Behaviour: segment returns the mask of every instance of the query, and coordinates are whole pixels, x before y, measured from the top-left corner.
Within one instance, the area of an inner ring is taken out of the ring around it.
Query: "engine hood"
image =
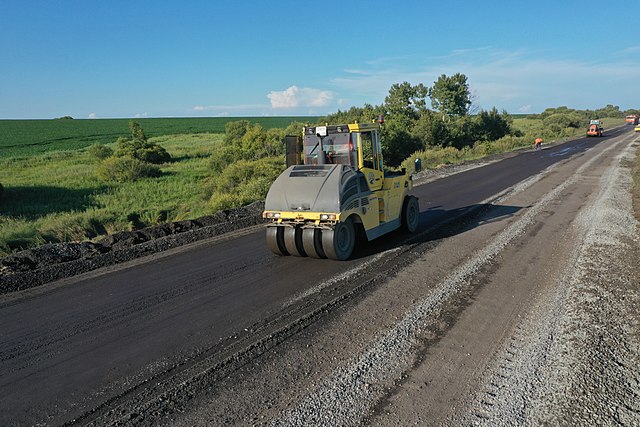
[[[323,212],[339,212],[342,188],[347,179],[356,173],[351,166],[337,164],[335,165],[297,165],[289,167],[276,179],[270,188],[265,201],[265,210],[274,211],[300,211]]]

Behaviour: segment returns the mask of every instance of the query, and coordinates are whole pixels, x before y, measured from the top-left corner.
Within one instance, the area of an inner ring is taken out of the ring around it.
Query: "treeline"
[[[606,117],[611,118],[624,118],[627,114],[631,114],[635,110],[621,111],[619,107],[609,104],[606,107],[594,110],[578,110],[569,108],[565,106],[561,106],[556,108],[548,108],[541,113],[528,116],[534,119],[541,119],[545,128],[556,134],[561,134],[566,128],[580,129],[585,127],[586,123],[593,119],[598,119]]]
[[[472,98],[466,76],[460,73],[451,76],[441,75],[430,88],[422,84],[412,85],[407,82],[392,85],[383,104],[375,106],[352,107],[348,110],[335,113],[322,118],[320,122],[343,123],[358,121],[365,122],[374,120],[381,115],[385,118],[385,128],[382,136],[383,154],[387,165],[396,166],[416,152],[452,147],[459,150],[473,148],[476,144],[497,141],[507,137],[511,145],[513,139],[534,137],[534,135],[526,135],[520,130],[513,128],[513,117],[505,111],[499,112],[495,107],[472,114]],[[535,130],[535,136],[550,138],[572,136],[576,129],[581,129],[587,126],[590,120],[606,117],[620,118],[639,110],[621,111],[618,106],[609,105],[596,110],[577,110],[566,107],[549,108],[539,114],[528,115],[529,119],[542,119],[542,126]]]
[[[436,147],[440,148],[451,147],[458,149],[472,146],[478,142],[495,140],[516,132],[512,127],[512,118],[506,111],[499,112],[496,108],[486,111],[482,110],[471,116],[472,99],[466,75],[458,73],[452,76],[441,75],[430,88],[421,83],[413,85],[407,82],[392,85],[383,104],[376,106],[352,107],[346,111],[339,111],[324,118],[325,122],[352,122],[356,120],[363,122],[374,120],[380,116],[384,117],[385,123],[382,137],[383,155],[387,164],[392,167],[397,166],[414,152]]]

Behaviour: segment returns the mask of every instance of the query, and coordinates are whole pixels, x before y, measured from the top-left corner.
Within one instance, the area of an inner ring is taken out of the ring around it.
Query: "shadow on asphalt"
[[[417,244],[431,242],[450,237],[469,231],[481,226],[512,216],[525,207],[488,204],[476,204],[453,209],[444,209],[439,205],[420,212],[420,222],[418,230],[410,235],[400,229],[369,242],[362,238],[358,241],[351,259],[357,259],[366,257],[405,245],[408,238],[410,244]]]

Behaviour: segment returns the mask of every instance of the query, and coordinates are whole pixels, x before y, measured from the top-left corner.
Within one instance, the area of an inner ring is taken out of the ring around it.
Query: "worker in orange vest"
[[[541,149],[541,145],[543,141],[543,139],[541,138],[536,138],[534,144],[536,150],[540,150]]]

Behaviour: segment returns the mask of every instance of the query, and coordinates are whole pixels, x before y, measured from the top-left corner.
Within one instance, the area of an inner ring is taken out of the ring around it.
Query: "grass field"
[[[211,174],[208,164],[208,158],[215,146],[222,141],[223,134],[173,135],[151,138],[151,141],[159,143],[171,154],[173,161],[162,165],[162,176],[158,178],[146,178],[133,182],[105,184],[96,177],[95,170],[99,163],[86,149],[38,154],[23,158],[0,159],[0,182],[5,188],[0,207],[0,256],[16,249],[30,247],[49,242],[87,239],[103,234],[132,229],[161,222],[195,218],[211,213],[206,195],[205,182]]]
[[[0,159],[30,156],[34,154],[56,151],[70,151],[80,149],[96,143],[106,144],[116,141],[118,137],[130,137],[130,131],[128,126],[130,119],[54,119],[50,120],[0,120]],[[264,129],[277,128],[284,128],[293,121],[315,121],[317,117],[252,117],[242,118],[217,117],[213,118],[146,118],[136,119],[141,125],[148,137],[167,135],[208,133],[223,133],[226,125],[229,121],[247,120],[260,124]]]

